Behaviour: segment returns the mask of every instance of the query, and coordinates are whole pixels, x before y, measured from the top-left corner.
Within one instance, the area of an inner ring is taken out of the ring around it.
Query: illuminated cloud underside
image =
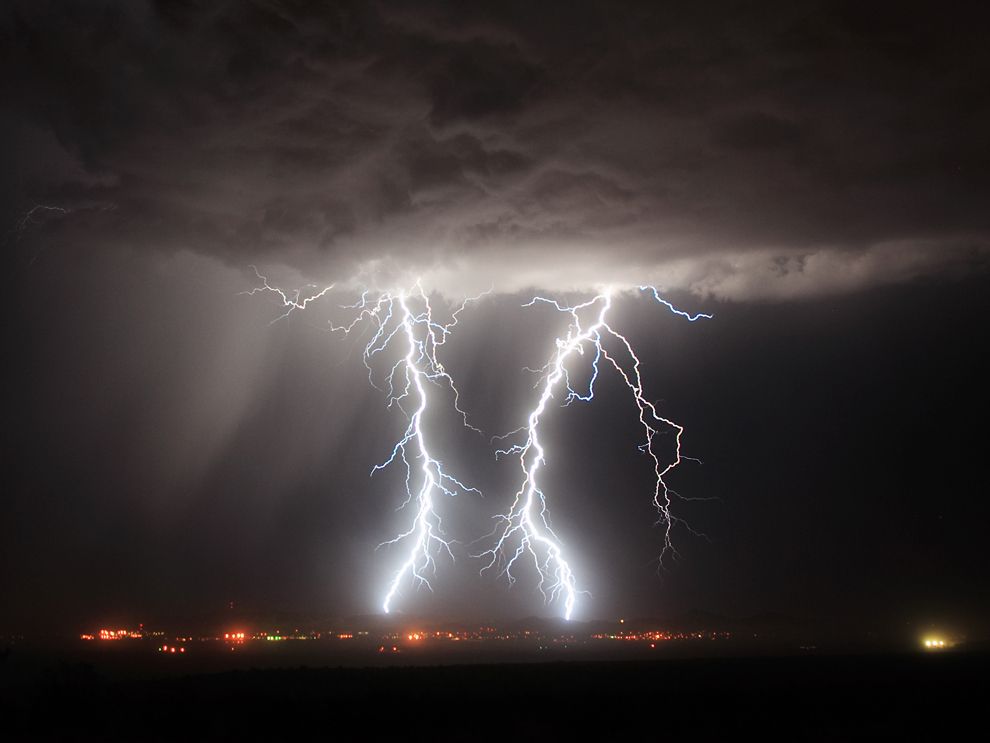
[[[362,287],[424,286],[458,298],[484,290],[549,292],[651,285],[726,300],[781,300],[827,295],[986,267],[989,238],[986,138],[990,109],[972,106],[987,58],[978,23],[937,24],[905,6],[900,24],[858,24],[842,13],[815,12],[817,35],[802,42],[810,13],[799,4],[782,4],[771,13],[753,14],[739,6],[700,16],[594,2],[568,7],[567,34],[550,8],[519,15],[509,6],[416,7],[390,3],[206,8],[111,1],[52,15],[43,4],[23,4],[6,19],[8,70],[17,75],[0,118],[23,190],[10,225],[40,203],[67,213],[34,228],[70,231],[73,245],[198,252],[240,268],[250,263],[293,270],[312,282],[355,277]],[[891,50],[912,50],[897,65]],[[129,39],[127,44],[101,45],[103,38]]]

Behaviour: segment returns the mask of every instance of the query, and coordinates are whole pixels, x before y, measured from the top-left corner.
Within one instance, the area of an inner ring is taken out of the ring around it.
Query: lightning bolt
[[[286,312],[271,321],[268,325],[272,325],[286,318],[296,310],[305,310],[310,303],[323,297],[334,288],[336,284],[331,284],[309,296],[301,299],[302,289],[298,289],[293,292],[291,297],[283,290],[270,284],[268,278],[260,273],[255,265],[250,266],[261,283],[261,285],[250,290],[238,293],[242,295],[253,296],[257,294],[266,292],[276,295]],[[305,288],[316,288],[316,284],[308,284]]]
[[[55,217],[56,218],[65,216],[70,214],[70,209],[58,206],[40,204],[36,204],[22,215],[15,225],[14,231],[19,232],[23,232],[32,225],[41,224],[49,218]]]
[[[561,394],[563,406],[593,400],[602,364],[612,367],[630,392],[644,436],[638,448],[652,460],[655,481],[652,501],[664,530],[660,566],[667,554],[677,555],[671,532],[678,520],[671,512],[673,492],[664,478],[684,459],[681,449],[682,426],[661,415],[644,393],[639,359],[630,341],[607,322],[614,296],[607,291],[572,306],[538,295],[523,307],[545,304],[570,317],[566,335],[555,340],[555,352],[539,372],[540,395],[524,426],[498,439],[522,435],[522,441],[496,451],[496,457],[517,455],[523,479],[508,512],[496,517],[493,547],[480,555],[488,558],[481,573],[498,565],[511,586],[516,580],[512,570],[520,560],[531,559],[539,577],[538,588],[547,603],[563,598],[565,619],[571,619],[578,592],[573,569],[564,554],[563,545],[550,524],[547,499],[541,484],[541,472],[547,453],[540,438],[540,425],[551,400]],[[330,331],[347,334],[370,324],[373,332],[362,353],[370,384],[385,393],[388,408],[397,407],[407,416],[408,425],[386,459],[372,468],[371,475],[400,461],[405,469],[405,497],[399,509],[411,506],[414,514],[408,528],[378,546],[406,545],[406,557],[388,584],[382,607],[387,614],[407,577],[416,585],[432,589],[429,576],[436,568],[436,555],[445,553],[454,560],[453,543],[445,534],[437,497],[480,492],[449,473],[431,450],[424,428],[432,388],[448,388],[464,426],[479,433],[460,406],[457,387],[439,359],[439,350],[447,341],[467,304],[485,295],[464,300],[445,325],[435,320],[429,299],[418,281],[411,292],[373,294],[365,290],[357,302],[342,308],[356,311],[347,325],[330,325]],[[335,286],[306,286],[314,291],[304,297],[301,289],[288,293],[274,285],[252,265],[260,285],[242,294],[272,293],[284,310],[274,323],[326,296]],[[590,350],[593,354],[589,379],[581,390],[575,388],[567,365]],[[654,286],[638,287],[670,312],[691,322],[713,315],[684,312],[662,297]],[[657,435],[673,431],[673,457],[666,464],[654,446]],[[394,345],[402,348],[384,375],[376,382],[376,357],[389,354]]]
[[[505,440],[522,433],[523,441],[496,451],[496,457],[517,455],[522,472],[522,483],[508,512],[496,517],[492,548],[481,554],[489,560],[481,569],[482,573],[499,565],[510,585],[516,582],[512,569],[520,559],[531,559],[539,577],[538,589],[548,604],[563,596],[564,618],[571,619],[578,591],[573,570],[564,556],[562,544],[550,525],[547,500],[540,482],[540,471],[545,462],[545,449],[539,437],[540,424],[549,403],[559,387],[565,407],[575,401],[590,402],[593,398],[602,359],[614,368],[632,395],[644,436],[639,448],[652,459],[655,476],[653,503],[659,514],[658,524],[664,524],[664,542],[661,559],[668,553],[676,554],[671,537],[671,530],[676,519],[671,513],[671,491],[664,478],[682,461],[681,444],[682,427],[659,414],[654,404],[645,398],[640,371],[640,361],[628,339],[607,324],[607,316],[612,304],[612,292],[604,292],[585,302],[571,306],[561,305],[557,300],[536,296],[523,307],[546,304],[571,317],[566,336],[555,340],[556,350],[546,365],[537,371],[542,374],[540,396],[525,425],[499,438]],[[587,392],[579,392],[572,385],[567,365],[573,357],[584,355],[588,346],[594,352]],[[654,439],[662,427],[675,432],[675,448],[673,460],[665,466],[654,447]],[[713,316],[701,313],[693,315],[680,310],[661,297],[656,287],[640,286],[640,292],[651,292],[656,302],[691,322]],[[609,351],[604,342],[606,338],[615,340],[620,352]],[[585,327],[581,316],[590,312],[593,320]]]
[[[6,246],[8,242],[18,243],[24,235],[33,228],[66,218],[78,212],[93,211],[109,212],[117,209],[116,205],[112,203],[93,203],[68,207],[38,203],[24,212],[4,235],[1,245]],[[43,246],[38,248],[29,260],[28,265],[33,265],[42,253]]]
[[[442,463],[431,452],[423,425],[429,402],[428,384],[445,385],[453,392],[455,409],[461,415],[464,425],[475,430],[458,404],[459,396],[456,386],[438,358],[438,349],[445,343],[468,299],[453,314],[451,322],[445,325],[434,320],[429,299],[418,284],[415,296],[383,294],[370,310],[363,297],[359,315],[373,317],[378,327],[364,350],[365,363],[371,373],[371,358],[386,349],[394,339],[404,339],[406,352],[392,367],[386,378],[387,405],[402,408],[403,401],[409,399],[414,407],[407,428],[387,459],[372,469],[372,474],[400,459],[406,470],[405,485],[406,497],[401,507],[414,503],[415,514],[411,525],[395,537],[382,543],[379,547],[406,542],[407,557],[393,576],[381,606],[387,614],[405,578],[409,575],[415,584],[432,589],[428,575],[435,567],[434,553],[445,553],[454,560],[450,539],[446,538],[436,503],[436,495],[454,496],[459,492],[481,494],[477,489],[467,485],[444,469]],[[419,485],[413,485],[413,472],[419,468]],[[333,329],[349,332],[353,324]],[[421,306],[413,310],[412,300]]]
[[[365,290],[357,302],[341,308],[356,311],[349,323],[341,325],[330,324],[330,330],[347,335],[370,324],[373,332],[362,353],[370,384],[386,394],[386,408],[396,407],[408,417],[408,425],[386,459],[372,468],[371,475],[400,461],[405,469],[404,487],[405,497],[398,510],[411,506],[415,512],[411,524],[393,538],[379,544],[378,548],[402,544],[406,545],[406,557],[390,581],[381,606],[388,613],[407,576],[415,585],[433,589],[428,576],[436,569],[435,555],[445,553],[453,560],[452,540],[446,537],[437,501],[438,496],[454,496],[460,493],[482,493],[451,474],[431,451],[423,424],[430,404],[429,389],[447,387],[453,396],[453,406],[465,427],[480,433],[468,420],[466,412],[460,407],[458,390],[439,358],[439,350],[446,343],[466,306],[490,292],[465,300],[451,315],[450,322],[440,323],[435,319],[429,298],[418,282],[410,293],[385,292],[375,296]],[[261,285],[241,294],[273,294],[284,310],[272,323],[283,319],[325,296],[335,287],[331,284],[304,297],[301,290],[288,293],[270,283],[268,278],[252,267]],[[395,346],[403,348],[379,384],[375,377],[375,360]],[[306,288],[319,289],[311,284]]]

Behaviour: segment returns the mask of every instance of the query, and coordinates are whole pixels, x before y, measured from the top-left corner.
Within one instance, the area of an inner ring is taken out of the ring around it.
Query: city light
[[[536,644],[543,648],[553,647],[562,648],[609,643],[654,648],[672,641],[699,641],[728,640],[733,637],[729,632],[718,630],[677,631],[655,627],[632,628],[627,621],[615,620],[610,629],[573,629],[548,631],[544,629],[519,627],[501,628],[492,625],[430,626],[402,630],[396,629],[376,631],[359,627],[325,631],[297,629],[287,633],[279,629],[250,633],[244,631],[180,635],[158,631],[150,631],[138,636],[145,642],[134,642],[132,647],[146,647],[149,651],[171,655],[185,654],[192,643],[205,649],[213,645],[226,652],[236,650],[245,652],[265,646],[284,646],[288,641],[301,640],[332,642],[344,639],[357,650],[365,649],[372,653],[398,653],[408,647],[437,648],[454,643]],[[949,647],[951,642],[940,637],[926,637],[922,642],[924,649],[935,650]],[[126,630],[103,630],[104,637],[136,639],[137,632]],[[80,641],[89,642],[101,638],[101,632],[79,634]]]
[[[141,639],[144,635],[140,630],[117,629],[100,629],[96,636],[101,640],[112,641],[124,639]],[[93,639],[93,635],[83,635],[81,639]]]

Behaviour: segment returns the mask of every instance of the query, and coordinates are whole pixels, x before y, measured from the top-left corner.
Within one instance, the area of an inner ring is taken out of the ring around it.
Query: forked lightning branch
[[[512,584],[521,565],[529,561],[538,576],[538,588],[547,602],[562,602],[562,616],[571,619],[580,590],[563,542],[552,530],[549,517],[550,489],[541,476],[548,454],[539,429],[552,404],[563,405],[594,400],[596,382],[603,371],[613,371],[629,391],[631,414],[636,416],[643,433],[639,448],[649,458],[654,475],[653,501],[663,533],[661,559],[675,552],[671,531],[678,520],[672,512],[672,492],[664,479],[682,461],[681,442],[683,427],[661,415],[644,393],[639,360],[630,341],[608,322],[615,294],[604,291],[581,303],[568,306],[547,297],[536,296],[524,307],[549,307],[569,318],[566,334],[555,339],[553,354],[540,370],[539,397],[522,427],[496,440],[514,442],[495,451],[496,457],[514,456],[520,467],[520,485],[507,511],[496,517],[496,527],[487,537],[489,545],[480,555],[483,571],[496,570]],[[461,407],[458,389],[439,356],[451,336],[462,312],[480,296],[463,301],[444,324],[435,319],[429,296],[417,282],[409,291],[363,293],[358,302],[340,307],[354,313],[347,324],[329,326],[332,331],[345,334],[370,327],[371,336],[362,353],[370,384],[384,393],[386,408],[401,411],[409,423],[387,457],[370,471],[401,465],[405,471],[402,505],[410,515],[405,529],[379,546],[401,548],[403,556],[384,591],[383,610],[388,614],[405,588],[419,586],[429,587],[438,554],[453,559],[452,538],[445,532],[442,515],[451,496],[481,493],[441,462],[424,427],[424,418],[439,389],[444,388],[464,427],[477,431]],[[244,294],[270,293],[278,302],[281,312],[273,323],[330,295],[334,285],[289,293],[273,285],[255,269],[260,284]],[[638,292],[690,323],[712,315],[686,313],[664,299],[653,286],[640,286]],[[657,437],[665,433],[673,435],[673,454],[665,460],[658,451]],[[576,359],[590,359],[584,381],[572,379]]]

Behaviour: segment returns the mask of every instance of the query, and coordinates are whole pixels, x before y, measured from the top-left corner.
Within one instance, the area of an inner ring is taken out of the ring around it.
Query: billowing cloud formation
[[[960,8],[782,2],[778,7],[699,3],[677,9],[617,2],[432,6],[424,3],[303,3],[260,0],[252,3],[14,2],[3,13],[0,130],[14,157],[2,184],[5,200],[23,210],[40,201],[76,210],[73,241],[202,252],[237,266],[283,264],[314,278],[383,286],[420,276],[431,286],[456,294],[482,289],[572,289],[647,282],[725,299],[788,298],[842,291],[985,265],[990,233],[990,105],[983,89],[990,65],[983,24]]]

